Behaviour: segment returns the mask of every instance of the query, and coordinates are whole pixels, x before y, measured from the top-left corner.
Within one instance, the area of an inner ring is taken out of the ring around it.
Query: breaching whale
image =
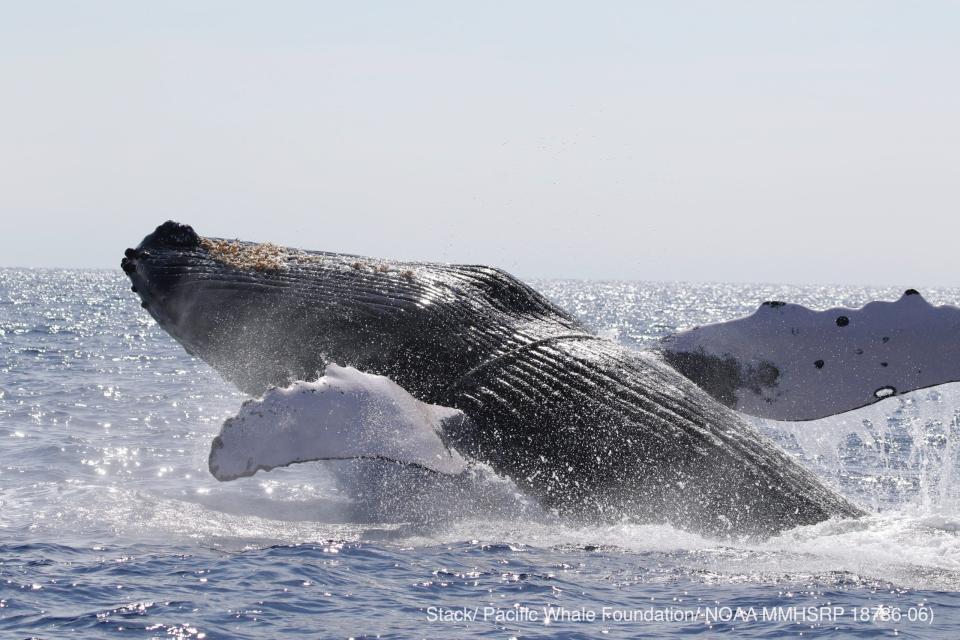
[[[333,362],[366,375],[387,377],[414,401],[458,411],[429,426],[440,445],[430,446],[491,465],[551,508],[573,517],[660,522],[713,535],[766,536],[794,526],[863,513],[756,431],[739,416],[671,366],[663,353],[634,351],[599,336],[525,284],[499,269],[482,266],[393,261],[202,237],[189,226],[167,221],[127,253],[121,263],[144,307],[169,334],[246,393],[259,395],[320,378]],[[348,456],[401,459],[407,455],[394,436],[391,455],[361,447],[320,447],[298,459],[318,459],[331,449]],[[221,435],[219,446],[253,437],[232,424]],[[429,455],[410,461],[430,469]],[[230,478],[246,474],[242,469],[228,472]],[[334,436],[326,426],[317,437]]]

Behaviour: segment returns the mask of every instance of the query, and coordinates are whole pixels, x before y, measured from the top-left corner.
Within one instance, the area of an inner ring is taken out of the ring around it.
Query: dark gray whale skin
[[[191,353],[203,359],[242,390],[254,395],[296,379],[315,379],[329,361],[389,377],[422,401],[460,408],[471,419],[445,434],[458,450],[503,472],[549,507],[570,517],[597,520],[665,523],[714,536],[762,537],[834,517],[856,517],[864,513],[824,484],[744,422],[653,353],[638,353],[592,334],[574,318],[507,273],[490,267],[393,261],[203,239],[188,226],[168,221],[146,237],[136,249],[128,249],[122,264],[146,310]]]

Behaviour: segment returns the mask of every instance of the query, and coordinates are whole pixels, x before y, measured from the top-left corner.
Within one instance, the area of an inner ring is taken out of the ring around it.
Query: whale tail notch
[[[897,302],[874,301],[859,309],[837,308],[817,312],[796,304],[772,301],[763,303],[757,311],[748,317],[691,329],[665,339],[661,351],[668,363],[719,401],[744,414],[775,420],[800,421],[817,419],[853,410],[910,391],[960,380],[960,307],[930,305],[915,289],[908,289]]]

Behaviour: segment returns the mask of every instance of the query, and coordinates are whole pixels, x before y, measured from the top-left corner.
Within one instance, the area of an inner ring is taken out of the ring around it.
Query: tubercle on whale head
[[[159,324],[180,341],[191,355],[196,354],[196,349],[189,341],[182,339],[176,327],[177,314],[173,313],[174,309],[168,302],[168,285],[173,281],[168,274],[161,273],[163,265],[169,260],[169,256],[175,256],[200,247],[200,236],[188,225],[169,220],[159,226],[139,243],[136,248],[126,248],[120,265],[131,281],[131,290],[141,298],[141,306],[149,312]]]
[[[149,257],[151,250],[162,249],[178,250],[196,248],[200,246],[201,239],[191,226],[169,220],[158,226],[151,234],[146,236],[136,248],[127,248],[121,261],[121,269],[129,275],[136,273],[136,259]]]
[[[200,244],[200,237],[191,226],[174,221],[168,220],[157,227],[155,231],[145,237],[138,248],[144,250],[161,248],[180,249],[197,248]]]

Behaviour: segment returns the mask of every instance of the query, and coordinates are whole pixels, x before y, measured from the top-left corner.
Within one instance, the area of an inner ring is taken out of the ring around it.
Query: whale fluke
[[[442,474],[458,474],[466,469],[467,462],[441,440],[445,428],[461,428],[466,418],[460,410],[420,402],[386,377],[363,373],[353,368],[327,365],[325,375],[313,382],[298,381],[287,387],[270,389],[261,399],[246,402],[236,416],[226,420],[219,435],[212,442],[208,468],[218,480],[228,481],[296,463],[322,460],[379,459],[415,466]]]
[[[695,328],[666,339],[661,348],[670,364],[724,404],[746,414],[775,420],[796,421],[812,420],[853,410],[892,396],[919,389],[960,380],[960,309],[951,305],[931,306],[915,289],[908,289],[897,302],[874,301],[859,309],[837,308],[817,312],[795,304],[765,301],[753,315],[735,320]]]

